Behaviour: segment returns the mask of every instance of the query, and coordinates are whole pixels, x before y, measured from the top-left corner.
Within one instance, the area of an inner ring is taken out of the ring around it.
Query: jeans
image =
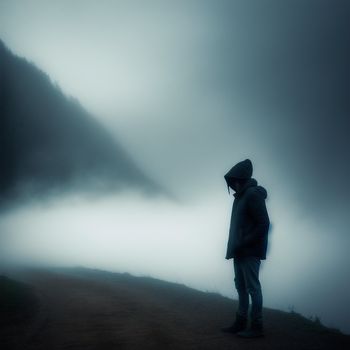
[[[239,300],[238,314],[244,317],[248,317],[249,299],[249,295],[251,296],[252,304],[250,316],[251,316],[251,320],[262,320],[262,305],[263,301],[261,287],[259,279],[259,269],[261,264],[261,260],[257,257],[251,256],[242,257],[233,259],[235,276],[234,280],[236,289],[237,289]]]

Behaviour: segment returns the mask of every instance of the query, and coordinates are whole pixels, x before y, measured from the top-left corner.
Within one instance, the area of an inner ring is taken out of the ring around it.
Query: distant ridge
[[[0,39],[0,198],[2,204],[11,199],[18,199],[26,196],[46,194],[50,192],[74,189],[93,190],[121,190],[129,188],[136,188],[149,195],[166,195],[167,191],[144,174],[113,136],[101,125],[73,98],[66,96],[57,85],[53,84],[48,75],[26,60],[14,55]]]

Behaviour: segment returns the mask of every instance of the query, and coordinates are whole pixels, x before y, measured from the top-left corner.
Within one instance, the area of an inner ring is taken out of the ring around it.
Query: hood
[[[232,167],[224,176],[225,179],[227,184],[228,190],[229,194],[230,192],[229,187],[231,179],[235,179],[246,180],[251,178],[253,170],[252,161],[251,163],[250,159],[246,159],[243,161],[239,162]]]
[[[259,192],[264,199],[268,198],[267,197],[267,190],[262,186],[258,185],[257,187],[256,185],[256,190],[259,191]]]
[[[225,180],[227,181],[231,178],[243,179],[247,179],[251,178],[253,171],[252,163],[250,159],[246,159],[243,161],[239,162],[232,167],[224,176]]]
[[[265,200],[267,197],[267,191],[263,186],[259,185],[258,184],[256,179],[255,178],[251,178],[249,179],[248,179],[242,188],[238,191],[233,194],[234,197],[237,198],[241,196],[245,191],[246,189],[250,187],[254,187],[255,189],[253,190],[257,191]]]

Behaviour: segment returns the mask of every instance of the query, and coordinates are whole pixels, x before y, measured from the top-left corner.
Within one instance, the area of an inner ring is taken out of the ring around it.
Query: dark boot
[[[247,325],[247,317],[242,316],[236,313],[236,318],[233,324],[227,327],[220,328],[222,332],[231,333],[236,333],[245,329]]]
[[[262,319],[255,319],[257,320],[252,320],[250,327],[246,330],[238,332],[237,335],[237,336],[245,338],[253,338],[262,337],[264,336],[264,332]]]

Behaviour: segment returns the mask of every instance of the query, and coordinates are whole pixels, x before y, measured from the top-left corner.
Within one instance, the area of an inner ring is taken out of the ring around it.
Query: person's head
[[[240,190],[244,184],[246,180],[246,179],[231,178],[228,182],[229,187],[235,191],[236,192]]]
[[[224,177],[227,183],[228,187],[233,189],[236,192],[240,190],[247,180],[251,178],[253,170],[252,162],[248,158],[243,161],[239,162],[232,167],[229,172],[226,173]]]

